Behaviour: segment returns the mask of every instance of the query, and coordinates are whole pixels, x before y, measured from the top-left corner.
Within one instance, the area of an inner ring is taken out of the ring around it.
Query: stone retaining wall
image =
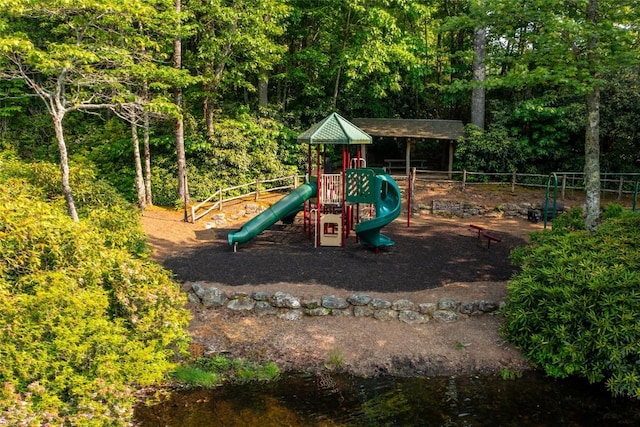
[[[346,298],[329,295],[313,298],[299,298],[284,292],[269,293],[257,291],[250,294],[239,292],[229,295],[214,286],[205,286],[199,283],[192,283],[188,297],[191,302],[201,304],[206,307],[251,312],[260,316],[271,315],[288,320],[297,320],[305,316],[346,316],[365,317],[383,321],[400,321],[411,324],[419,324],[434,321],[449,323],[472,316],[496,313],[503,302],[497,301],[478,300],[464,302],[449,298],[443,298],[436,302],[426,302],[418,303],[403,299],[392,301],[372,297],[363,293],[353,294]]]
[[[412,210],[416,213],[423,215],[433,215],[449,217],[459,217],[464,218],[472,216],[501,216],[509,218],[518,217],[527,218],[529,210],[542,210],[542,203],[507,203],[496,206],[484,206],[466,201],[440,199],[442,200],[432,200],[430,205],[426,204],[419,204]]]

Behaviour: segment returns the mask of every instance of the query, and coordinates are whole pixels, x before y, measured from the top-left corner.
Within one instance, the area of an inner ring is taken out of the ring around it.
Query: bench
[[[481,234],[482,236],[483,237],[487,239],[487,248],[491,247],[490,246],[491,241],[498,242],[498,243],[501,242],[501,239],[497,237],[490,235],[487,233],[483,231]]]
[[[484,227],[472,224],[471,224],[468,226],[472,229],[473,229],[477,230],[478,234],[478,237],[480,237],[482,232],[486,229]]]
[[[469,226],[472,231],[476,231],[477,229],[478,237],[478,238],[483,237],[487,239],[487,248],[489,248],[492,241],[495,242],[501,242],[501,239],[487,233],[485,228],[481,226],[470,224]]]
[[[393,170],[406,170],[406,159],[384,159],[384,162],[387,163],[387,172],[391,172]],[[416,160],[412,159],[410,162],[410,167],[425,168],[428,163],[428,160],[422,160],[420,159]]]

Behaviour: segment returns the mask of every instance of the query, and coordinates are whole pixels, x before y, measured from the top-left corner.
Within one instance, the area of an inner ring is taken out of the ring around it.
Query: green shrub
[[[150,385],[162,380],[175,368],[174,356],[184,353],[189,339],[186,329],[189,317],[184,307],[185,298],[167,271],[146,259],[137,256],[142,250],[136,210],[130,211],[109,193],[102,197],[102,184],[92,187],[89,178],[82,181],[88,194],[94,189],[95,193],[86,201],[87,214],[77,223],[69,218],[63,201],[48,191],[42,192],[36,184],[40,171],[48,169],[46,164],[32,165],[2,158],[3,165],[10,166],[0,172],[0,360],[0,425],[76,425],[80,426],[127,425],[130,420],[136,387]]]
[[[604,382],[612,394],[640,398],[640,323],[637,318],[640,308],[640,217],[612,209],[610,218],[603,221],[596,233],[574,230],[576,214],[568,215],[565,223],[554,221],[553,230],[540,232],[532,236],[532,244],[514,253],[514,259],[522,269],[508,284],[508,301],[504,309],[505,322],[503,328],[503,335],[521,350],[525,356],[554,377],[581,376],[592,382]]]
[[[510,135],[506,128],[498,126],[493,126],[485,132],[474,125],[466,125],[465,133],[458,143],[456,151],[456,167],[460,169],[475,170],[490,173],[503,173],[521,169],[527,163],[524,151],[518,144],[514,137]]]

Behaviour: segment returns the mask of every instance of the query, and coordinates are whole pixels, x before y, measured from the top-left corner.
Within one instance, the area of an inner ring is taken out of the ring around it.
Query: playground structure
[[[381,168],[366,168],[366,146],[372,142],[371,137],[335,112],[297,137],[299,142],[308,144],[307,174],[305,183],[296,188],[269,208],[243,225],[241,229],[228,233],[228,243],[236,250],[238,244],[246,243],[277,222],[292,223],[299,212],[303,211],[304,230],[315,247],[322,246],[345,247],[347,240],[353,231],[360,243],[375,250],[394,245],[393,240],[381,234],[380,230],[399,216],[401,208],[401,193],[396,181]],[[341,149],[341,166],[334,173],[331,159],[331,145]]]

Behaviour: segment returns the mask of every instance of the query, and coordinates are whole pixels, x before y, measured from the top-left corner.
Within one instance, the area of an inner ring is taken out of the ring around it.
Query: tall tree
[[[81,6],[75,6],[66,1],[18,1],[0,3],[0,14],[2,21],[0,27],[0,77],[4,79],[15,79],[23,81],[32,93],[44,103],[51,117],[60,156],[61,188],[71,217],[77,221],[78,215],[70,183],[70,173],[63,121],[68,113],[74,111],[93,111],[108,108],[118,112],[117,106],[127,99],[127,87],[122,85],[122,77],[134,62],[127,44],[136,34],[134,23],[148,16],[155,16],[160,3],[143,0],[125,1],[108,1],[90,0],[83,2]]]
[[[600,84],[600,62],[598,50],[600,46],[599,41],[600,37],[597,29],[600,23],[599,0],[589,0],[586,12],[586,19],[587,25],[595,30],[587,36],[586,44],[587,70],[593,82],[585,95],[586,105],[585,154],[584,180],[586,201],[585,206],[586,213],[585,224],[588,231],[595,231],[599,222],[600,212],[600,196],[601,192],[600,175]]]
[[[178,197],[185,204],[185,221],[187,220],[186,215],[186,206],[190,201],[187,180],[187,171],[186,156],[184,136],[184,124],[183,115],[181,114],[176,118],[175,131],[175,142],[177,162]],[[182,69],[182,35],[178,33],[174,39],[174,48],[173,65],[176,70]],[[183,91],[181,85],[176,85],[174,92],[174,100],[177,107],[182,113],[183,105]],[[175,10],[178,21],[177,24],[178,30],[182,27],[181,23],[182,19],[182,0],[175,0]]]
[[[532,2],[525,0],[485,0],[486,16],[491,22],[492,45],[501,49],[494,50],[494,70],[501,70],[501,76],[492,75],[493,86],[500,85],[521,88],[536,88],[556,97],[561,93],[584,96],[585,112],[584,125],[585,133],[584,168],[585,176],[586,228],[592,231],[597,228],[600,214],[600,148],[599,144],[600,122],[600,90],[604,70],[613,70],[623,65],[638,63],[637,36],[640,25],[640,17],[633,1],[595,0],[567,1],[553,0],[539,0]],[[518,46],[517,50],[505,51],[505,46]]]
[[[197,0],[190,3],[190,10],[195,16],[194,22],[195,32],[191,55],[187,60],[189,64],[202,78],[202,86],[203,112],[208,136],[213,137],[213,126],[215,113],[221,108],[221,100],[234,97],[237,91],[257,93],[258,105],[265,106],[268,102],[268,88],[271,72],[278,63],[286,49],[278,39],[285,32],[284,21],[290,11],[287,0],[215,0],[211,1]]]
[[[483,11],[482,0],[478,0],[477,8],[481,12],[476,14],[476,24],[474,30],[473,49],[474,53],[473,66],[473,83],[471,113],[471,123],[483,130],[485,126],[485,106],[486,90],[485,86],[486,72],[486,66],[485,62],[486,56],[486,30],[481,15]]]

